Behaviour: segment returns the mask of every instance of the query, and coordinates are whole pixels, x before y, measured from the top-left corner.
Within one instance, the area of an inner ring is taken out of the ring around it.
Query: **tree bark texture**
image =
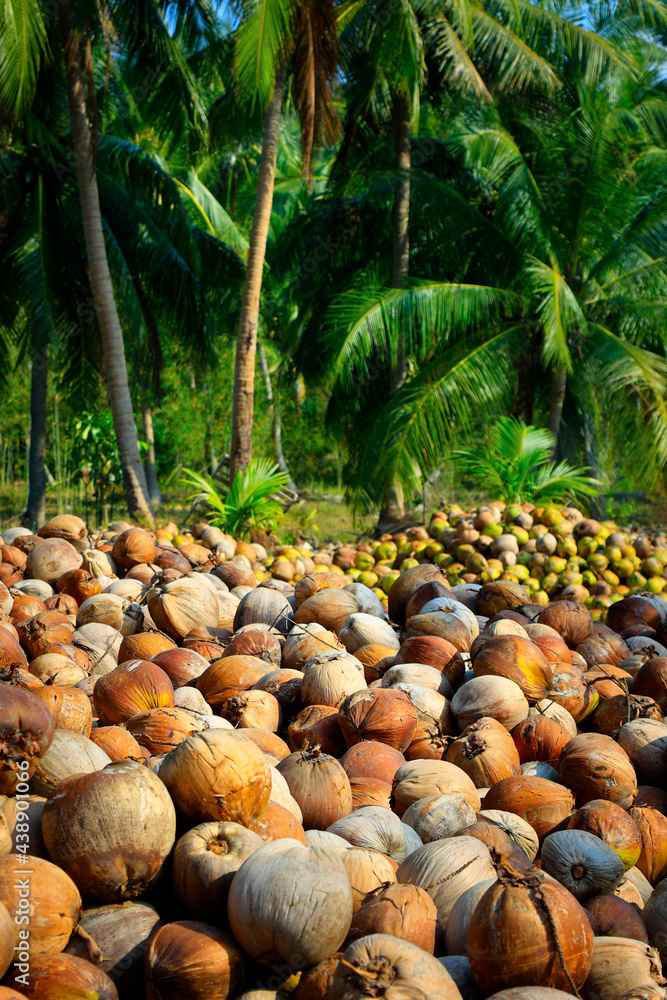
[[[277,71],[273,96],[265,114],[257,192],[248,255],[237,339],[233,398],[230,461],[230,483],[238,472],[245,469],[251,460],[254,400],[255,365],[260,300],[267,239],[272,207],[282,100],[287,76],[287,63],[282,63]]]
[[[34,532],[45,523],[47,473],[46,468],[47,402],[48,376],[48,363],[46,351],[33,348],[32,357],[30,405],[31,413],[29,459],[28,475],[29,489],[25,521],[26,526]]]
[[[271,412],[272,437],[275,456],[279,468],[287,477],[287,487],[297,493],[298,489],[292,477],[284,455],[282,444],[282,430],[280,400],[278,395],[274,396],[270,373],[266,356],[263,346],[260,341],[258,345],[258,357],[265,388],[266,400]]]
[[[410,104],[406,94],[397,94],[393,101],[393,115],[396,171],[397,177],[392,213],[392,288],[404,288],[409,272],[409,243],[411,147],[410,142]],[[388,486],[382,499],[378,525],[396,525],[405,515],[405,504],[403,491],[400,483],[394,479]],[[390,373],[390,395],[396,392],[404,385],[407,375],[407,365],[404,347],[404,332],[400,328],[398,335],[397,356]]]
[[[392,288],[404,288],[409,272],[409,256],[410,180],[411,159],[410,136],[410,107],[407,95],[396,95],[393,105],[397,183],[392,214]],[[403,343],[403,331],[400,330],[396,365],[392,368],[390,392],[394,392],[402,386],[406,378],[407,371]]]
[[[150,501],[154,507],[160,507],[162,500],[157,478],[154,435],[152,413],[150,406],[144,405],[142,412],[143,436],[147,445],[147,449],[145,461],[145,471]]]
[[[547,426],[553,436],[554,440],[552,455],[554,461],[558,452],[562,414],[567,381],[567,370],[564,366],[552,369],[550,407]]]
[[[127,504],[130,515],[140,515],[147,523],[152,523],[146,480],[140,454],[127,373],[123,336],[115,301],[104,238],[95,167],[94,138],[89,123],[79,35],[75,19],[76,0],[66,0],[59,5],[59,25],[65,62],[70,119],[88,265],[90,284],[100,330],[107,391],[117,438]]]

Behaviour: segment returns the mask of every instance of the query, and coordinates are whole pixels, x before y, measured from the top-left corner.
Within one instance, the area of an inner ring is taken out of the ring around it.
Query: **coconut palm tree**
[[[474,447],[456,449],[451,452],[451,458],[462,478],[471,480],[480,491],[511,504],[529,502],[540,505],[548,503],[567,503],[570,499],[594,496],[603,484],[589,477],[583,467],[573,467],[565,462],[554,463],[551,457],[553,442],[550,432],[524,423],[511,416],[503,416],[491,428],[488,448],[476,441]]]
[[[393,179],[391,288],[404,289],[410,271],[411,134],[418,126],[422,91],[427,87],[468,95],[480,102],[490,102],[492,93],[517,91],[536,86],[552,92],[559,86],[559,68],[575,59],[581,63],[587,80],[595,80],[603,67],[621,62],[620,53],[600,34],[596,34],[538,4],[523,3],[517,7],[502,0],[464,0],[454,3],[432,0],[346,0],[339,9],[343,45],[351,84],[341,159],[344,163],[362,128],[385,129],[393,135],[395,172]],[[394,393],[404,384],[408,370],[403,331],[399,330],[389,378],[389,392]],[[389,486],[380,520],[393,521],[403,513],[398,482]],[[665,24],[665,15],[650,5],[629,2],[638,25]]]
[[[141,459],[128,380],[123,337],[114,294],[104,238],[95,165],[95,139],[92,133],[85,87],[84,61],[87,44],[82,38],[76,15],[76,0],[69,0],[59,8],[58,19],[65,66],[73,146],[76,152],[76,171],[81,204],[84,233],[94,302],[100,328],[108,394],[114,420],[129,512],[152,520],[146,479]]]
[[[646,73],[634,84],[616,74],[594,89],[572,82],[555,98],[534,97],[519,109],[509,101],[486,109],[474,107],[455,116],[448,126],[446,178],[429,177],[429,193],[418,201],[425,257],[433,275],[398,291],[367,280],[334,299],[320,328],[318,346],[328,365],[338,405],[354,385],[363,385],[370,361],[377,352],[396,351],[400,331],[407,331],[406,349],[411,361],[411,377],[387,403],[375,397],[375,410],[348,411],[354,468],[351,490],[359,504],[369,506],[397,476],[407,489],[419,490],[422,480],[476,422],[513,402],[520,373],[531,354],[540,359],[546,376],[555,372],[546,406],[549,428],[557,436],[561,429],[565,389],[585,428],[587,464],[595,468],[593,442],[596,418],[610,434],[616,420],[622,438],[630,431],[647,442],[634,456],[646,475],[667,461],[665,330],[662,314],[667,288],[664,242],[667,208],[664,198],[665,140],[661,86]]]
[[[8,145],[0,147],[0,196],[5,207],[5,238],[0,244],[3,259],[0,325],[12,333],[22,355],[32,354],[31,435],[28,518],[31,525],[43,524],[45,495],[44,457],[48,360],[50,356],[60,374],[61,397],[95,407],[98,402],[98,374],[101,363],[94,306],[79,228],[78,192],[72,172],[53,170],[67,141],[69,120],[64,89],[43,72],[33,99],[28,126],[14,126]],[[123,328],[129,332],[129,360],[137,381],[144,386],[144,410],[150,419],[150,383],[159,391],[162,358],[177,343],[201,365],[215,363],[215,344],[225,316],[234,313],[243,277],[242,261],[216,234],[210,222],[203,229],[200,211],[192,222],[187,210],[195,197],[187,185],[174,178],[153,152],[117,135],[99,137],[96,160],[99,203],[115,297]],[[73,234],[64,245],[61,236],[64,231]],[[144,121],[141,131],[145,141],[149,128]],[[31,141],[37,133],[41,143]]]
[[[237,33],[235,63],[238,91],[252,110],[265,109],[256,197],[248,252],[245,282],[237,335],[232,420],[230,475],[233,481],[237,472],[246,467],[251,460],[256,351],[262,282],[273,199],[282,102],[290,67],[293,73],[296,105],[301,119],[303,150],[303,177],[309,182],[313,143],[318,133],[333,139],[337,121],[331,94],[337,68],[337,42],[334,0],[260,0],[247,6]]]
[[[190,27],[198,17],[212,25],[213,19],[206,0],[152,0],[140,5],[113,2],[98,10],[95,5],[82,4],[77,0],[63,0],[57,7],[57,37],[52,8],[36,0],[9,0],[0,10],[0,99],[6,114],[16,122],[30,106],[42,67],[59,52],[62,56],[68,101],[74,165],[78,185],[90,284],[100,333],[107,389],[116,429],[128,509],[150,523],[152,519],[145,476],[139,450],[132,401],[129,388],[123,338],[105,244],[95,166],[99,130],[96,113],[93,44],[103,44],[111,61],[113,47],[120,43],[138,66],[150,66],[159,79],[167,75],[167,69],[180,80],[181,104],[187,108],[186,96],[192,98],[195,119],[200,111],[191,73],[180,54],[173,34]],[[166,21],[170,12],[176,16],[175,28]]]

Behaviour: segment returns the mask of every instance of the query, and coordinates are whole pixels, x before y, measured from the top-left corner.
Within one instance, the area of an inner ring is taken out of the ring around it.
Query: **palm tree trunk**
[[[398,182],[395,194],[392,215],[392,288],[403,288],[409,272],[409,238],[411,154],[410,143],[410,108],[407,95],[396,95],[393,104],[396,167],[398,172]],[[396,365],[392,368],[390,391],[395,393],[405,382],[407,371],[403,345],[403,330],[399,334],[399,340]]]
[[[512,412],[517,419],[529,425],[533,423],[535,404],[535,386],[537,378],[537,363],[540,355],[531,343],[528,352],[528,356],[525,363],[519,367],[517,372],[518,386],[516,403]]]
[[[270,372],[263,344],[260,342],[257,347],[257,352],[262,376],[265,388],[266,401],[269,406],[273,406],[274,399]]]
[[[270,373],[263,345],[260,341],[257,351],[265,388],[266,400],[271,412],[272,438],[277,463],[281,472],[287,476],[287,486],[296,493],[298,493],[297,487],[293,480],[285,458],[282,446],[282,433],[280,400],[278,396],[274,396]]]
[[[392,288],[403,288],[409,272],[410,173],[411,165],[410,130],[410,104],[406,94],[397,94],[393,102],[393,115],[396,167],[398,175],[392,213]],[[405,503],[401,484],[395,479],[387,488],[382,500],[378,526],[390,527],[400,521],[405,515]],[[390,375],[390,394],[397,392],[406,381],[407,367],[403,339],[403,331],[399,330],[396,362],[392,367]]]
[[[152,411],[149,405],[145,404],[142,410],[142,419],[144,440],[148,446],[145,461],[145,469],[147,485],[150,501],[154,507],[158,507],[162,504],[162,500],[157,478],[153,422],[152,417]]]
[[[302,29],[302,44],[308,54],[305,61],[311,70],[306,75],[304,91],[302,98],[304,109],[301,122],[302,132],[302,179],[306,184],[309,192],[313,191],[314,181],[312,174],[312,157],[315,129],[316,101],[316,70],[315,66],[316,58],[314,51],[313,34],[313,27],[311,10],[309,6],[304,13]]]
[[[107,390],[117,438],[126,498],[129,512],[152,524],[146,480],[141,459],[127,374],[123,337],[116,306],[104,239],[95,168],[94,138],[90,128],[86,100],[78,32],[75,19],[75,0],[61,0],[58,17],[65,62],[71,130],[76,160],[76,169],[81,205],[90,283],[100,330]]]
[[[558,451],[563,406],[567,380],[567,370],[564,366],[552,369],[551,390],[550,407],[547,425],[553,436],[554,440],[554,444],[552,454],[554,461]]]
[[[287,73],[287,63],[283,62],[277,70],[273,96],[265,114],[257,193],[252,226],[237,339],[232,416],[232,433],[230,455],[230,483],[238,472],[246,468],[251,459],[252,451],[255,364],[260,300],[267,239],[272,206],[282,101]]]
[[[46,489],[47,476],[45,463],[46,455],[48,365],[46,354],[33,348],[32,358],[30,408],[31,413],[29,460],[29,490],[25,520],[26,525],[34,532],[45,523]]]
[[[298,489],[291,475],[284,453],[282,445],[282,429],[280,399],[277,395],[274,402],[273,418],[273,429],[272,433],[274,450],[277,463],[281,472],[283,472],[287,478],[287,487],[295,493],[298,493]]]
[[[589,472],[594,478],[599,478],[599,472],[597,466],[597,453],[595,429],[594,422],[590,419],[587,402],[585,372],[580,349],[580,376],[582,424],[584,443],[585,464],[588,466]],[[602,494],[599,498],[591,497],[589,501],[589,507],[592,518],[606,517],[606,498]]]

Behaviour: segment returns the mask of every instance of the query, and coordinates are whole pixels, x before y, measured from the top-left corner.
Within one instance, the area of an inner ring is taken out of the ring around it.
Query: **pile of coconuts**
[[[263,546],[240,543],[235,552],[248,558],[258,581],[273,578],[293,584],[312,572],[340,572],[370,588],[385,606],[390,588],[401,572],[427,561],[440,566],[451,587],[468,583],[486,583],[501,579],[523,584],[533,602],[544,605],[559,598],[586,604],[595,620],[603,620],[611,604],[629,595],[645,591],[661,595],[667,586],[667,538],[662,534],[623,530],[614,521],[597,521],[573,507],[514,505],[495,502],[466,512],[455,504],[432,513],[429,523],[355,545],[322,546],[316,551],[310,546],[279,546],[268,551]],[[220,530],[200,523],[187,535],[172,524],[157,530],[159,544],[176,546],[209,545],[229,559],[234,541],[228,538],[215,542]]]
[[[15,527],[2,534],[0,600],[0,1000],[354,1000],[381,996],[389,1000],[559,1000],[666,1000],[667,912],[667,604],[639,565],[605,595],[588,579],[535,589],[537,544],[548,535],[586,559],[614,548],[622,532],[569,512],[488,506],[470,514],[453,508],[435,515],[428,528],[355,548],[268,550],[201,524],[190,538],[171,524],[152,533],[120,523],[93,537],[74,515],[56,516],[35,534]],[[515,538],[518,550],[498,574],[485,539]],[[629,561],[661,558],[625,536]],[[586,556],[583,538],[599,544]]]
[[[667,586],[667,540],[664,536],[620,530],[615,522],[593,520],[574,508],[535,508],[532,504],[508,505],[498,502],[466,512],[455,506],[433,513],[429,524],[358,545],[341,547],[332,553],[332,564],[371,588],[383,602],[397,576],[416,565],[431,561],[441,568],[450,586],[506,580],[522,584],[536,604],[547,605],[551,600],[564,599],[586,604],[595,620],[604,620],[609,606],[622,598],[643,591],[661,595]],[[281,549],[267,563],[270,572],[293,579],[291,567],[284,565],[296,558],[295,550]]]

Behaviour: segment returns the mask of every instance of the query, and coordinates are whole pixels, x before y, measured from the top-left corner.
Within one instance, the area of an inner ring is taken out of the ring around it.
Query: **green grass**
[[[282,540],[305,539],[312,544],[349,543],[358,541],[361,536],[373,534],[374,518],[354,521],[351,509],[344,503],[314,498],[295,505],[288,510],[276,533]],[[632,496],[608,502],[607,516],[624,526],[661,532],[667,530],[667,500],[663,497],[653,497],[647,502]],[[86,520],[91,530],[107,525],[109,520],[128,519],[127,507],[120,501],[108,506],[107,515],[91,501],[87,509],[82,501],[69,495],[69,503],[65,505],[63,492],[59,492],[54,488],[47,493],[47,518],[63,512],[75,513]],[[17,481],[0,485],[0,531],[10,526],[20,524],[27,497],[27,485],[23,482]],[[426,513],[445,504],[455,502],[465,509],[475,507],[489,499],[475,492],[447,483],[428,491]],[[180,525],[190,509],[186,490],[166,490],[163,495],[164,504],[156,514],[157,524],[163,524],[172,521]],[[422,522],[422,504],[414,509],[414,522]],[[191,518],[187,525],[191,526],[196,518]]]
[[[354,523],[351,510],[343,503],[337,503],[325,500],[310,500],[291,507],[277,531],[278,535],[293,535],[298,538],[300,531],[311,544],[355,541],[364,529],[372,526]],[[315,525],[319,530],[315,531]]]
[[[24,484],[18,483],[8,483],[0,486],[0,530],[19,523],[20,515],[25,508],[26,500],[27,497]]]
[[[323,499],[314,499],[297,504],[288,510],[277,531],[279,537],[302,534],[311,544],[355,541],[364,530],[372,531],[372,522],[354,524],[351,511],[344,502],[338,503]],[[19,524],[26,504],[27,485],[20,481],[0,486],[0,530]],[[187,489],[180,491],[165,491],[163,497],[164,503],[157,513],[156,520],[158,524],[170,521],[181,524],[191,507],[187,499]],[[88,507],[87,523],[92,530],[105,525],[110,520],[128,519],[127,509],[121,502],[108,507],[108,520],[97,515],[103,513],[91,502]],[[47,493],[47,518],[63,512],[64,502],[59,506],[59,498],[55,490]],[[70,498],[67,511],[86,519],[86,505]],[[188,523],[190,527],[197,518],[191,518]],[[313,530],[316,525],[319,531]]]
[[[372,523],[354,525],[352,514],[347,505],[324,500],[309,500],[291,507],[278,527],[277,534],[280,538],[287,536],[298,536],[299,531],[312,544],[355,541],[365,528],[372,532]],[[25,508],[27,494],[25,484],[18,482],[0,486],[0,531],[21,523],[21,516]],[[172,521],[180,525],[190,509],[186,496],[186,491],[165,493],[164,502],[156,514],[157,524],[163,524]],[[111,520],[124,520],[128,518],[127,508],[122,504],[116,504],[108,510],[109,518],[99,517],[95,505],[89,504],[87,519],[85,506],[77,501],[67,505],[67,512],[75,514],[86,520],[91,530],[104,526]],[[47,497],[47,518],[63,512],[64,504],[59,508],[57,495],[49,493]],[[191,526],[197,518],[190,518],[187,525]],[[314,530],[315,524],[320,531]]]

